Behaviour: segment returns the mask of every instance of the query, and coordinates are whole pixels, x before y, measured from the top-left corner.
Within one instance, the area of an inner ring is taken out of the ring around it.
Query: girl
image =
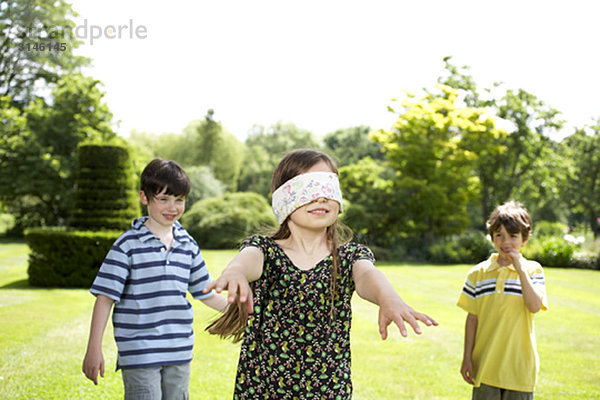
[[[238,341],[243,338],[233,399],[350,399],[352,392],[350,365],[351,361],[350,350],[351,298],[354,290],[363,298],[380,306],[379,328],[382,339],[387,338],[387,327],[393,320],[403,336],[407,335],[404,320],[420,335],[417,319],[428,325],[437,325],[436,321],[406,305],[381,272],[374,267],[374,257],[366,246],[347,242],[350,232],[337,219],[343,207],[336,166],[330,157],[318,151],[302,149],[289,152],[277,165],[272,178],[272,196],[273,210],[280,223],[279,230],[270,237],[255,235],[245,240],[239,253],[229,264],[218,279],[206,287],[205,292],[228,290],[228,301],[231,305],[226,313],[207,328],[212,333]]]

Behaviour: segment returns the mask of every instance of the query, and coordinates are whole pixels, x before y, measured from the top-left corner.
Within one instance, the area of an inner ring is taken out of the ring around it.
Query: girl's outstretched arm
[[[376,268],[370,260],[363,259],[355,262],[353,266],[353,275],[356,286],[356,290],[360,297],[375,304],[379,305],[379,328],[382,339],[387,339],[387,327],[393,321],[398,327],[402,336],[407,337],[407,331],[404,322],[407,322],[413,329],[415,333],[420,334],[421,330],[417,322],[420,321],[429,326],[438,324],[437,322],[425,314],[416,311],[404,302],[382,272]]]
[[[227,300],[229,304],[233,304],[236,300],[236,296],[239,295],[239,301],[246,304],[249,313],[253,312],[253,296],[250,288],[249,283],[259,279],[262,274],[264,258],[262,251],[256,247],[246,247],[239,252],[223,271],[219,278],[207,285],[203,292],[207,293],[213,289],[220,294],[224,289],[229,292]]]

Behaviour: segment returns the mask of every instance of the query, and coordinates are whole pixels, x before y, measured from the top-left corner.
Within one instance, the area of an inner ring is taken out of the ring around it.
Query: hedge
[[[30,249],[28,273],[30,285],[45,287],[90,287],[98,271],[101,264],[112,245],[122,232],[114,230],[94,231],[69,230],[61,227],[51,227],[49,228],[33,228],[25,231],[25,238]]]
[[[78,171],[75,209],[71,223],[72,227],[85,230],[127,230],[130,226],[131,220],[140,215],[140,205],[133,165],[126,147],[115,144],[88,144],[79,145],[79,166]]]

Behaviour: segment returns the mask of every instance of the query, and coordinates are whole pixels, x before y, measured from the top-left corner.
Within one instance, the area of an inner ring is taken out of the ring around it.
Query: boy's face
[[[185,196],[165,195],[166,188],[152,198],[148,199],[144,192],[140,190],[140,197],[142,204],[147,206],[150,223],[165,227],[171,227],[183,214],[185,207]]]
[[[494,232],[493,239],[493,243],[495,248],[498,252],[500,257],[503,259],[510,259],[517,254],[520,254],[520,248],[528,242],[523,240],[522,232],[514,233],[509,233],[502,224],[499,229]]]

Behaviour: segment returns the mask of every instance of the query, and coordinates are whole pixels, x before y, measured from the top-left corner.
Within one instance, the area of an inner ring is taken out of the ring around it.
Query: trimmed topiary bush
[[[71,226],[78,229],[93,230],[127,230],[130,226],[131,220],[140,215],[140,205],[133,165],[126,147],[114,144],[81,144],[79,148],[79,166],[77,180],[76,201]]]
[[[75,231],[60,227],[50,228],[33,228],[25,231],[25,238],[30,249],[28,273],[30,285],[46,287],[90,287],[104,258],[114,242],[122,232],[118,231]]]
[[[263,232],[267,229],[277,227],[277,221],[272,212],[271,207],[265,199],[257,193],[247,192],[239,192],[237,193],[228,193],[220,197],[206,199],[196,202],[182,218],[182,224],[198,243],[201,248],[222,249],[231,249],[237,247],[243,239],[252,234]]]
[[[136,188],[135,176],[127,148],[118,144],[81,144],[79,148],[79,164],[76,193],[76,205],[71,223],[71,228],[35,228],[25,231],[25,238],[30,248],[29,265],[29,282],[32,286],[55,287],[90,287],[108,251],[122,232],[130,227],[131,220],[140,215],[140,206]]]

